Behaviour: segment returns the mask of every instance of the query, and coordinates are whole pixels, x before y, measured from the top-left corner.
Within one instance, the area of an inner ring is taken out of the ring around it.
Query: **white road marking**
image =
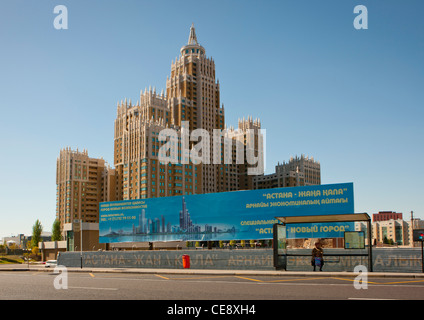
[[[378,298],[348,298],[348,300],[397,300],[399,299],[394,299]]]
[[[81,289],[98,290],[108,290],[115,291],[119,289],[117,288],[108,288],[92,287],[83,287],[69,286],[68,289]]]

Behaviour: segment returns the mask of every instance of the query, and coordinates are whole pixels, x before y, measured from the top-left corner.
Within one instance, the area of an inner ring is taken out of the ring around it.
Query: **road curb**
[[[36,269],[20,268],[0,268],[0,272],[3,271],[31,271]]]
[[[348,277],[353,278],[359,275],[361,273],[349,272],[316,272],[286,271],[273,271],[251,270],[223,270],[201,269],[149,269],[115,268],[80,268],[70,267],[66,270],[70,272],[97,273],[115,273],[138,274],[159,274],[194,275],[217,275],[240,276],[257,276],[304,277]],[[371,272],[367,274],[368,277],[391,278],[424,278],[424,273],[397,273]],[[0,271],[17,271],[54,272],[54,268],[13,268],[2,267]]]

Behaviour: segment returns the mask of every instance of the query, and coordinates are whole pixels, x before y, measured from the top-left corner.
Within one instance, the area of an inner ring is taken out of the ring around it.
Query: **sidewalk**
[[[214,275],[261,276],[297,277],[355,277],[359,275],[359,273],[349,272],[323,272],[286,271],[282,271],[272,270],[268,271],[258,270],[229,270],[207,269],[171,269],[149,268],[83,268],[67,267],[68,272],[104,273],[116,273],[139,274],[153,274],[198,275]],[[369,272],[367,277],[397,278],[420,278],[424,279],[424,273],[404,273],[382,272]],[[27,271],[50,272],[54,272],[54,268],[47,268],[40,266],[31,266],[29,267],[21,265],[9,266],[1,266],[0,271]]]

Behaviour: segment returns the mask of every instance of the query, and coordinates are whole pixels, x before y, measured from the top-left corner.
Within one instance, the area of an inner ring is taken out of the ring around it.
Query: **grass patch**
[[[17,256],[0,256],[0,264],[22,264],[24,261],[21,257]]]

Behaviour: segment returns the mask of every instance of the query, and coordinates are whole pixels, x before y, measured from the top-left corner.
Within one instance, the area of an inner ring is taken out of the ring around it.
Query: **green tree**
[[[62,237],[60,229],[60,221],[57,219],[56,219],[53,224],[52,231],[52,241],[61,241],[62,239]]]
[[[33,226],[33,230],[31,242],[31,248],[38,247],[38,244],[41,240],[41,235],[43,228],[40,221],[39,222],[38,218]]]

